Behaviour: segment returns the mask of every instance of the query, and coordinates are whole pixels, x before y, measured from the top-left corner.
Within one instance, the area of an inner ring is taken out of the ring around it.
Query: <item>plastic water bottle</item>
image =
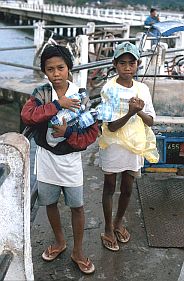
[[[80,109],[81,111],[85,111],[87,108],[88,107],[92,104],[89,103],[89,100],[90,102],[89,97],[87,93],[85,88],[80,88],[79,90],[79,94],[81,101],[81,105]]]
[[[79,126],[82,128],[86,128],[92,125],[96,122],[97,118],[97,113],[95,109],[91,109],[90,111],[83,112],[79,117]]]
[[[76,123],[78,120],[78,118],[81,114],[83,112],[86,110],[86,103],[88,102],[89,98],[87,95],[85,88],[80,88],[78,94],[78,99],[81,100],[81,105],[79,109],[76,108],[74,112],[68,109],[63,109],[58,112],[56,116],[52,117],[51,121],[50,119],[51,126],[54,125],[63,125],[63,117],[64,117],[68,125],[72,125]],[[76,95],[73,95],[69,97],[72,98],[76,98]]]
[[[75,123],[75,121],[77,118],[79,114],[80,114],[78,109],[76,109],[74,113],[73,111],[67,109],[63,109],[59,111],[55,117],[54,115],[50,121],[52,126],[53,125],[63,125],[63,117],[64,117],[68,125],[70,124],[71,126],[71,123]]]
[[[102,104],[98,105],[96,109],[98,113],[98,119],[104,121],[111,121],[113,116],[113,112],[112,107],[110,104],[106,103],[100,103]]]

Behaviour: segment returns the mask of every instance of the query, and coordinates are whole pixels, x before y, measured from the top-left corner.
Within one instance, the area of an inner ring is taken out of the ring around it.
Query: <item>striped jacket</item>
[[[52,101],[52,86],[48,83],[38,87],[34,90],[32,95],[25,104],[21,112],[21,116],[24,124],[33,127],[35,131],[34,137],[36,144],[50,151],[55,154],[59,155],[71,153],[77,151],[85,150],[87,147],[95,141],[98,135],[98,126],[97,122],[93,125],[87,128],[82,129],[76,125],[70,126],[67,127],[64,137],[65,139],[64,141],[60,142],[54,147],[50,146],[46,141],[46,137],[48,126],[48,121],[61,110],[61,107],[57,100]]]

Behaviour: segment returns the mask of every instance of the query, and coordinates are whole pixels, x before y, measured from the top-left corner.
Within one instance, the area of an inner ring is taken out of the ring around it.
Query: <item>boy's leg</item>
[[[59,210],[58,211],[57,203],[56,203],[46,206],[47,215],[51,226],[53,230],[55,236],[56,242],[56,244],[52,246],[53,251],[54,250],[56,249],[60,250],[63,249],[66,243],[64,237],[64,236],[61,225]]]
[[[63,188],[63,192],[65,199],[65,204],[70,207],[71,211],[72,225],[74,240],[74,245],[72,255],[75,260],[85,260],[83,255],[82,246],[85,219],[84,215],[83,200],[83,186],[80,186],[76,187],[65,187]]]
[[[114,224],[114,230],[119,230],[120,236],[124,236],[122,238],[122,240],[129,240],[130,236],[128,232],[127,232],[125,228],[122,224],[122,219],[124,215],[130,200],[131,195],[133,186],[134,179],[135,178],[126,171],[124,172],[122,172],[122,176],[120,188],[120,194],[118,203],[118,207],[116,215],[114,219],[113,226]]]
[[[84,229],[85,218],[84,215],[84,210],[83,206],[81,207],[75,208],[71,208],[72,218],[72,224],[74,241],[74,245],[72,255],[76,260],[85,260],[83,253],[82,246],[83,237]]]
[[[59,199],[61,192],[61,188],[60,186],[52,185],[47,183],[41,182],[38,181],[38,204],[41,206],[46,206],[47,215],[55,236],[56,242],[55,244],[50,246],[43,252],[42,257],[44,260],[51,261],[57,257],[66,247],[66,243],[64,237],[61,226],[59,210],[58,211],[57,203]]]
[[[105,174],[104,177],[104,183],[102,199],[103,210],[104,214],[105,224],[105,235],[113,239],[114,239],[113,227],[112,216],[112,211],[113,195],[115,191],[116,183],[116,174],[114,173],[112,174]]]
[[[61,225],[59,211],[57,207],[57,203],[55,203],[53,204],[47,205],[46,208],[47,214],[49,221],[54,233],[56,241],[54,244],[49,246],[42,254],[42,258],[47,261],[51,261],[53,260],[66,249],[66,244],[62,230]]]
[[[72,224],[74,241],[74,245],[73,250],[71,256],[72,260],[76,263],[81,271],[88,274],[93,273],[95,270],[95,268],[93,264],[89,259],[84,257],[82,246],[84,230],[85,217],[84,216],[84,209],[82,205],[81,207],[73,208],[71,208],[72,216]]]
[[[67,187],[63,188],[63,192],[65,197],[65,204],[70,207],[72,216],[72,225],[74,241],[74,245],[73,250],[71,256],[72,260],[77,264],[80,270],[84,273],[89,274],[94,272],[95,268],[91,261],[84,256],[83,251],[82,245],[83,241],[84,227],[85,220],[83,204],[83,186],[79,186],[77,187]]]

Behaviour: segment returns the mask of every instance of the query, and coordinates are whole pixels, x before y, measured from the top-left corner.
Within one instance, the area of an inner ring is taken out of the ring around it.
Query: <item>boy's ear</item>
[[[116,61],[114,60],[112,60],[113,66],[116,67],[117,65]]]
[[[137,65],[140,66],[142,62],[143,61],[139,59],[137,62]]]

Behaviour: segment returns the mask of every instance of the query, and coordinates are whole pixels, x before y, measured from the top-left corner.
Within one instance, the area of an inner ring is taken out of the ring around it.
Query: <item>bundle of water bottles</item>
[[[76,111],[72,111],[68,109],[63,109],[58,112],[56,116],[53,116],[49,123],[49,127],[51,127],[54,125],[62,125],[63,123],[63,116],[66,121],[68,126],[71,126],[77,123],[78,123],[81,128],[86,128],[92,125],[96,122],[97,118],[97,111],[94,109],[89,109],[90,107],[90,103],[89,98],[84,88],[80,88],[78,94],[78,98],[81,102],[80,104],[80,108],[76,109],[74,110]],[[67,98],[77,98],[75,93],[75,95],[70,96]]]

